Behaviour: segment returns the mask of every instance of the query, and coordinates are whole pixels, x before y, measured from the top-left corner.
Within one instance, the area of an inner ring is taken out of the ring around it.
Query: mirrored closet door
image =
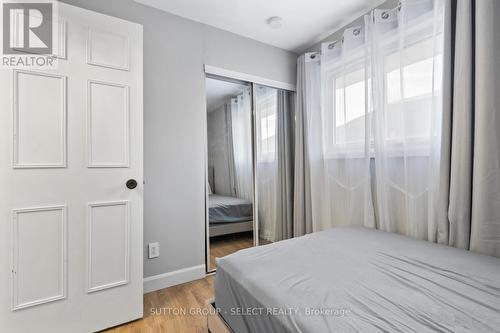
[[[294,94],[288,91],[260,85],[254,85],[255,124],[256,142],[256,183],[259,244],[261,245],[286,239],[293,237],[293,182],[294,172],[293,168],[294,160]]]
[[[252,246],[263,245],[293,237],[293,200],[294,118],[294,93],[272,87],[215,76],[208,75],[206,79],[207,109],[207,153],[206,162],[207,170],[206,260],[208,273],[216,270],[216,259]]]
[[[207,271],[216,270],[215,258],[225,256],[242,249],[254,246],[254,186],[252,104],[252,88],[250,83],[243,82],[215,77],[206,77],[207,108],[207,234]]]

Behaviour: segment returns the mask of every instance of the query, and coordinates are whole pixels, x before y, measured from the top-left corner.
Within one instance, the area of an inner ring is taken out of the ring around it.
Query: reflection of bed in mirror
[[[209,218],[209,234],[211,238],[214,237],[225,235],[251,231],[253,230],[253,205],[251,201],[243,198],[216,194],[211,192],[215,187],[214,171],[213,168],[209,168]]]
[[[251,201],[244,199],[214,194],[209,194],[209,229],[210,237],[214,237],[224,235],[250,231],[253,231],[253,206]]]

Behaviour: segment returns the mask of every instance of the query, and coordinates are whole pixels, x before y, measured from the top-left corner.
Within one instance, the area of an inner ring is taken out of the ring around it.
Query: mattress
[[[217,272],[215,280],[215,301],[221,315],[236,333],[255,332],[447,332],[500,332],[500,259],[379,231],[357,227],[340,227],[334,229],[251,249],[246,249],[225,257],[217,259]]]
[[[251,201],[244,199],[233,197],[224,196],[213,194],[209,196],[209,224],[220,223],[243,222],[253,220],[253,206]]]

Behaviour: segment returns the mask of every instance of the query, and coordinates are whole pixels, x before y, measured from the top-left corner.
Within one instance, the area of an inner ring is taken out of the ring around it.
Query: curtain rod
[[[396,10],[400,11],[402,7],[402,2],[400,1],[397,6],[389,9],[387,9],[382,12],[382,19],[386,19],[389,17],[389,13]],[[335,40],[327,44],[329,49],[333,49],[336,44],[345,42],[344,41],[344,37],[340,38],[342,39]],[[308,53],[310,59],[314,59],[319,55],[321,55],[322,51],[315,51],[317,52],[312,52]],[[356,37],[361,31],[362,26],[357,26],[359,27],[354,27],[353,32],[353,33]],[[427,1],[429,0],[420,0],[422,1],[417,1],[417,3]],[[347,30],[346,28],[344,31]]]

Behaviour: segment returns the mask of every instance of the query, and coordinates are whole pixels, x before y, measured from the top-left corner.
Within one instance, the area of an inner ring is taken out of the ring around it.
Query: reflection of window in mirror
[[[261,153],[265,155],[270,154],[275,152],[275,139],[276,133],[275,135],[276,125],[276,114],[272,114],[261,118],[262,134],[261,149]]]
[[[258,159],[261,160],[273,161],[275,159],[276,143],[276,123],[277,101],[277,90],[275,89],[264,87],[259,87],[257,90],[256,103],[258,127],[257,125],[258,135]]]

